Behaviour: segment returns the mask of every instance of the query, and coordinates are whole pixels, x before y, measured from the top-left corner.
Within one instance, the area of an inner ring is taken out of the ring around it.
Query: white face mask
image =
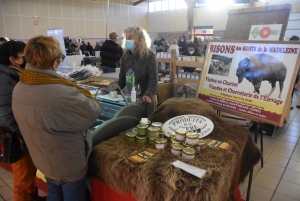
[[[185,39],[181,39],[182,43],[184,40]]]
[[[194,52],[195,51],[187,51],[192,55]]]

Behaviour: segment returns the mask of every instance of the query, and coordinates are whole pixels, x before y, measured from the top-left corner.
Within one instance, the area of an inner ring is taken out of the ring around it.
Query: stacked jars
[[[155,122],[151,123],[148,119],[147,121],[140,121],[140,124],[130,132],[126,134],[126,140],[129,142],[135,142],[135,140],[138,144],[143,145],[147,143],[151,145],[156,145],[154,146],[158,149],[163,149],[166,145],[167,141],[164,137],[164,133],[162,129],[163,124],[160,122]]]
[[[141,119],[140,124],[137,125],[137,129],[136,142],[141,145],[143,145],[147,143],[147,138],[149,125],[151,124],[151,120],[150,122],[149,120],[143,121]]]
[[[205,140],[199,140],[198,138],[199,136],[197,132],[189,132],[185,129],[184,128],[180,128],[176,130],[175,129],[175,133],[171,134],[171,152],[172,154],[177,156],[181,156],[186,159],[193,159],[195,156],[196,150],[200,152],[200,148],[204,149],[205,144]]]

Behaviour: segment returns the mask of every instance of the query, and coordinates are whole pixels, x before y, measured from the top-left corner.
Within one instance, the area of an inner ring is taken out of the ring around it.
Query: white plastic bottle
[[[131,102],[136,102],[136,93],[134,85],[131,91]]]

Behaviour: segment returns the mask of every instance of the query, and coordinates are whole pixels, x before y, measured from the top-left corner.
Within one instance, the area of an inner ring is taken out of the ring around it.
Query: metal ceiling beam
[[[148,0],[139,0],[135,2],[134,1],[134,6],[135,6]]]

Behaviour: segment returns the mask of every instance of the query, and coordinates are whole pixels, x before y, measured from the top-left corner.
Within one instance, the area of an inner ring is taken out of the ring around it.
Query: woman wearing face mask
[[[179,38],[179,42],[178,43],[180,54],[183,54],[187,49],[187,44],[185,35],[180,35]]]
[[[183,55],[190,56],[201,56],[201,55],[196,47],[196,45],[192,42],[191,42],[187,44],[187,48],[188,48],[183,54]],[[194,72],[195,69],[193,68],[187,67],[185,67],[183,68],[185,72]]]
[[[141,90],[142,101],[147,104],[152,103],[152,98],[157,94],[158,80],[158,70],[156,58],[155,54],[150,50],[151,42],[149,36],[145,30],[140,27],[136,26],[131,26],[124,30],[124,35],[126,38],[123,42],[124,49],[124,53],[121,59],[121,67],[119,77],[119,84],[122,89],[126,86],[126,73],[131,67],[135,75],[135,84],[140,84]]]
[[[28,64],[21,74],[20,81],[16,86],[13,93],[12,107],[15,118],[18,124],[34,163],[39,170],[45,175],[47,181],[48,191],[47,201],[86,201],[86,186],[87,160],[91,150],[91,138],[90,133],[86,131],[93,124],[100,114],[100,104],[89,92],[79,87],[74,83],[55,73],[54,69],[62,62],[64,57],[59,41],[52,37],[44,36],[39,36],[33,38],[28,41],[25,49],[25,54]]]
[[[0,46],[0,131],[11,132],[17,133],[21,135],[18,125],[13,115],[12,108],[11,109],[13,91],[15,86],[19,81],[20,74],[24,68],[26,64],[24,53],[25,43],[18,41],[10,41],[5,43]],[[38,196],[38,192],[35,183],[36,168],[34,165],[27,149],[25,148],[20,159],[16,162],[12,164],[13,173],[14,179],[14,187],[13,192],[15,201],[27,201],[42,200],[46,200],[46,198],[42,198]]]

